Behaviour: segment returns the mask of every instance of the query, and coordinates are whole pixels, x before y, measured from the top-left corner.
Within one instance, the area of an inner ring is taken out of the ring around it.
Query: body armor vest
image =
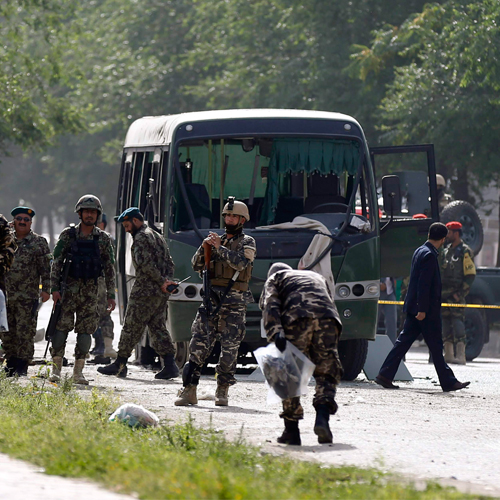
[[[102,263],[99,246],[99,235],[94,235],[92,240],[84,240],[72,239],[71,248],[71,257],[72,261],[68,273],[71,278],[87,280],[91,279],[97,282],[97,280],[102,273]]]
[[[231,267],[224,262],[218,261],[210,261],[210,281],[213,286],[217,286],[226,287],[235,274],[235,269]],[[251,278],[252,273],[253,263],[250,263],[246,268],[241,271],[232,288],[239,291],[247,291],[249,287],[248,284]],[[239,243],[244,236],[242,233],[241,235],[226,242],[223,246],[233,251],[237,250]]]

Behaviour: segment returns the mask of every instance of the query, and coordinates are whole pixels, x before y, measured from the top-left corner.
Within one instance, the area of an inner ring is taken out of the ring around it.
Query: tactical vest
[[[441,277],[443,284],[446,288],[455,288],[460,286],[464,280],[464,261],[465,248],[463,245],[459,245],[453,249],[450,247],[445,255],[441,269]]]
[[[97,282],[97,280],[102,274],[103,269],[99,246],[99,235],[94,235],[92,240],[83,240],[75,238],[72,238],[71,249],[71,259],[72,259],[68,274],[71,278],[78,279],[87,280],[91,279]]]
[[[226,287],[229,283],[235,273],[235,269],[231,267],[224,262],[218,261],[210,261],[210,278],[212,286],[217,286]],[[232,288],[239,291],[247,291],[249,287],[248,284],[251,278],[252,273],[253,263],[249,263],[245,269],[241,271],[237,279]],[[233,251],[237,250],[239,244],[244,235],[243,233],[241,235],[228,241],[223,245],[228,249]]]

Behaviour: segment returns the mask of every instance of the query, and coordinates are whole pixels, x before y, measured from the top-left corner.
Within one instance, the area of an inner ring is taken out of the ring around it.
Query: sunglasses
[[[23,217],[17,216],[19,217],[15,217],[15,220],[19,222],[23,222],[21,221],[27,222],[31,222],[31,219],[28,217]]]

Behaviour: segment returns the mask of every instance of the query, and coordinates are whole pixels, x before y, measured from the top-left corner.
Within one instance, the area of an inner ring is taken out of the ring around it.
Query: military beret
[[[31,217],[35,216],[35,211],[31,208],[24,206],[17,206],[19,207],[15,207],[11,212],[11,215],[14,217],[19,214],[22,213],[28,214]]]
[[[416,214],[415,214],[411,217],[414,219],[425,219],[428,217],[424,214],[420,213]]]
[[[448,229],[449,230],[453,230],[455,231],[460,230],[462,229],[462,225],[460,222],[456,221],[451,221],[446,224],[446,226]]]
[[[122,213],[122,214],[115,218],[118,223],[126,221],[130,221],[134,218],[137,218],[141,220],[143,219],[143,215],[142,214],[137,207],[131,207],[127,209]]]

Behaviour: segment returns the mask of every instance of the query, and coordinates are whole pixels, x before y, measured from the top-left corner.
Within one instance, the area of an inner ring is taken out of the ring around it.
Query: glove
[[[279,351],[284,352],[286,348],[286,343],[287,341],[283,332],[279,332],[275,337],[274,339],[275,343],[276,346]]]

